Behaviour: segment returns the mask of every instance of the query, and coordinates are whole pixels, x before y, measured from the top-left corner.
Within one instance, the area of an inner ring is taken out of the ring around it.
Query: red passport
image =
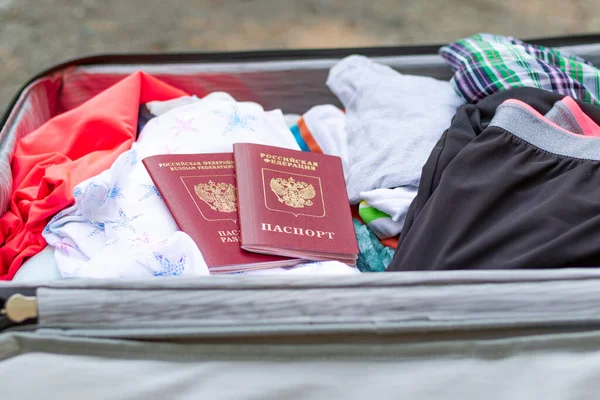
[[[298,264],[302,260],[251,253],[241,249],[237,204],[236,182],[233,157],[232,153],[221,153],[219,154],[178,154],[150,156],[142,160],[157,188],[179,227],[193,239],[199,248],[211,272],[217,273],[234,272],[293,265]]]
[[[238,191],[242,249],[253,252],[321,261],[334,260],[355,266],[358,249],[340,157],[254,144],[240,143],[234,145],[234,154]]]

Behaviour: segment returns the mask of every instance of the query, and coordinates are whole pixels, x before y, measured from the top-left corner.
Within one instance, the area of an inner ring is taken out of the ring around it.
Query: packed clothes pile
[[[455,73],[449,81],[403,74],[361,55],[347,56],[330,69],[326,84],[344,106],[316,105],[300,116],[264,109],[259,103],[238,101],[226,92],[215,92],[197,98],[142,72],[134,73],[75,109],[60,114],[17,142],[10,163],[2,174],[12,177],[12,190],[1,192],[0,204],[6,205],[0,224],[0,279],[114,278],[181,275],[194,276],[210,274],[199,249],[186,233],[181,232],[140,160],[158,154],[231,152],[233,143],[248,142],[339,156],[342,162],[360,252],[356,269],[337,262],[309,263],[293,267],[251,272],[257,274],[332,274],[419,270],[596,267],[600,265],[600,150],[600,71],[583,58],[506,37],[481,33],[440,48],[439,53]]]

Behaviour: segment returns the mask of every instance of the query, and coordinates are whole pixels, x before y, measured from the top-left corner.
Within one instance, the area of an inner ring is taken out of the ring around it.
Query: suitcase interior
[[[0,360],[15,354],[53,353],[58,362],[68,355],[99,355],[128,359],[171,357],[181,363],[188,359],[247,359],[260,366],[258,360],[323,359],[328,360],[359,359],[366,362],[365,368],[380,368],[384,377],[389,371],[368,363],[374,360],[403,360],[408,363],[395,372],[406,371],[408,365],[426,370],[436,365],[413,366],[409,360],[462,359],[471,362],[503,358],[518,365],[518,351],[531,351],[550,357],[555,351],[584,353],[595,362],[600,324],[600,270],[554,270],[402,272],[339,277],[283,276],[225,276],[119,281],[67,280],[21,284],[0,281],[0,307],[12,294],[35,297],[36,314],[18,323],[0,315],[0,331],[4,330],[4,348],[12,350],[0,354]],[[427,75],[442,79],[451,78],[451,71],[436,53],[438,46],[414,47],[201,54],[143,55],[104,55],[71,61],[44,72],[30,81],[12,103],[1,125],[0,145],[3,152],[10,152],[15,143],[57,114],[68,111],[135,71],[142,70],[190,93],[225,91],[240,101],[250,100],[262,104],[265,109],[279,108],[286,113],[301,114],[314,105],[339,102],[324,84],[330,67],[345,55],[364,54],[407,74]],[[600,67],[600,36],[542,39],[532,42],[561,48],[583,56]],[[361,374],[349,363],[339,367],[349,375],[336,377],[352,386],[351,374]],[[318,369],[304,372],[317,380]],[[495,372],[508,375],[503,367]],[[565,365],[576,361],[564,359]]]

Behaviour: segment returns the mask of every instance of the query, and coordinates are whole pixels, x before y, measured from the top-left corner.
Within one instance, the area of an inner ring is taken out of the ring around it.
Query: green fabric
[[[382,245],[379,240],[368,227],[356,219],[353,219],[354,227],[358,243],[359,253],[357,263],[357,268],[362,272],[384,272],[392,260],[394,253],[394,249]]]
[[[474,102],[501,91],[516,87],[534,87],[566,95],[596,105],[600,105],[600,70],[583,58],[561,50],[527,43],[511,37],[483,33],[471,36],[442,47],[439,52],[455,73],[450,82],[457,92],[468,102]]]
[[[374,207],[370,206],[367,202],[363,200],[359,204],[358,212],[362,220],[368,227],[372,233],[380,239],[386,239],[397,236],[401,232],[404,221],[394,221],[390,215]]]
[[[382,218],[391,218],[389,214],[383,212],[373,207],[367,205],[367,203],[363,201],[359,208],[359,214],[363,221],[368,224],[377,219]],[[365,204],[363,207],[363,203]]]

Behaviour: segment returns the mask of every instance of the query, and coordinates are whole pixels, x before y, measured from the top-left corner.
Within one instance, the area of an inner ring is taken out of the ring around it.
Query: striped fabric
[[[468,102],[473,102],[503,90],[520,86],[534,87],[570,96],[577,99],[600,106],[600,71],[585,59],[551,48],[529,44],[510,37],[487,34],[478,34],[455,42],[440,49],[439,53],[455,72],[451,82],[456,91]]]
[[[359,207],[358,211],[361,218],[364,222],[373,232],[379,239],[386,239],[396,237],[401,233],[404,221],[400,222],[394,221],[390,215],[370,205],[364,200],[359,203]]]
[[[311,152],[319,153],[323,153],[322,149],[318,144],[316,140],[308,128],[305,122],[303,117],[301,117],[296,125],[292,126],[290,129],[293,135],[301,149],[301,150]]]

